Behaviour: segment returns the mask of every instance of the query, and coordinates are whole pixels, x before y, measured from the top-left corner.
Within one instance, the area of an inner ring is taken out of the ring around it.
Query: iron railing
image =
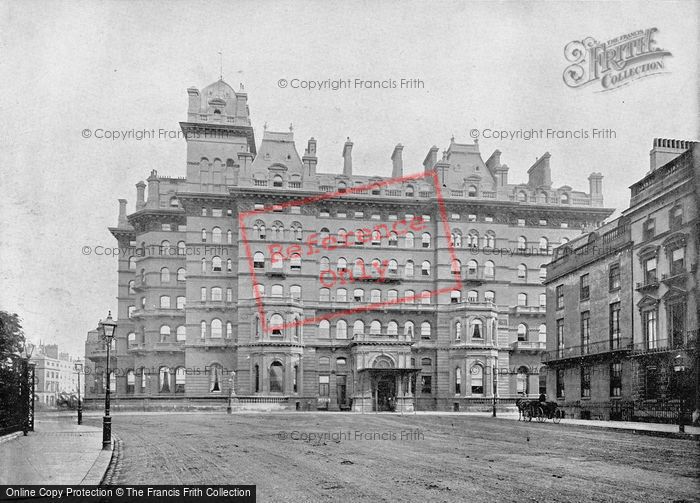
[[[546,352],[542,360],[548,362],[572,358],[583,357],[591,355],[598,355],[612,352],[623,351],[628,351],[632,349],[632,338],[625,337],[611,340],[592,342],[586,344],[561,348]]]
[[[0,362],[0,436],[19,431],[33,431],[34,427],[34,371],[35,365],[26,359],[14,354],[1,355]]]

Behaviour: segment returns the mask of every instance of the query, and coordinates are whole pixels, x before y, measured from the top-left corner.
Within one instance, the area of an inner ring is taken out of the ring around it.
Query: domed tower
[[[251,161],[256,152],[254,134],[250,120],[246,94],[241,86],[238,92],[221,79],[200,90],[193,87],[188,89],[189,101],[187,122],[180,123],[187,142],[187,180],[190,190],[196,192],[226,192],[226,186],[235,183],[237,169],[241,164],[246,165]]]

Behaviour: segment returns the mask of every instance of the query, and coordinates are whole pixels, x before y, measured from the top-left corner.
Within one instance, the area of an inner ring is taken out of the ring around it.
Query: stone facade
[[[698,360],[697,356],[698,306],[698,192],[699,176],[697,143],[677,140],[656,139],[650,155],[651,167],[645,177],[631,186],[631,203],[619,219],[556,250],[553,261],[548,265],[547,288],[547,354],[549,395],[574,409],[598,410],[602,417],[615,416],[625,402],[626,418],[647,411],[650,416],[664,419],[682,406],[688,417],[698,404]]]
[[[508,183],[509,167],[501,163],[499,150],[483,161],[477,144],[451,142],[439,159],[437,146],[430,149],[422,166],[427,176],[386,183],[387,177],[354,174],[351,139],[344,144],[342,173],[319,172],[315,138],[310,139],[300,157],[292,133],[265,131],[258,146],[250,123],[246,94],[219,80],[202,90],[189,89],[188,122],[180,123],[187,142],[186,178],[163,177],[154,170],[145,183],[138,182],[135,212],[127,214],[127,200],[121,200],[118,225],[110,229],[121,247],[134,250],[118,258],[118,335],[111,365],[116,369],[116,404],[142,400],[202,402],[226,398],[232,384],[240,403],[307,409],[401,410],[462,409],[492,401],[495,384],[499,398],[538,394],[546,327],[542,277],[554,247],[601,223],[613,210],[603,208],[601,174],[590,175],[590,194],[552,185],[548,152],[528,170],[528,183]],[[424,228],[417,233],[281,261],[272,260],[271,244],[304,244],[315,236],[333,236],[418,217]],[[322,270],[351,271],[374,262],[390,264],[386,282],[370,278],[325,289],[318,276]],[[341,311],[415,295],[415,301],[398,303],[338,317]],[[392,179],[404,176],[401,144],[390,155]],[[98,341],[86,344],[86,356],[101,367],[106,356]],[[303,320],[313,317],[320,322],[265,331],[278,320]],[[334,196],[298,207],[291,202],[325,194]],[[463,289],[448,291],[458,276]],[[444,215],[438,200],[438,188],[444,198]],[[422,297],[422,293],[445,290],[442,294]],[[238,219],[256,209],[260,215]],[[241,235],[240,224],[245,228],[248,246]]]

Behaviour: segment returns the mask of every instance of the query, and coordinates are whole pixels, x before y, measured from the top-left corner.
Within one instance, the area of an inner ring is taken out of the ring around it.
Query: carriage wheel
[[[562,417],[563,414],[561,410],[557,409],[558,410],[555,410],[553,417],[553,422],[558,424],[561,421]]]
[[[536,412],[536,418],[538,422],[543,422],[546,420],[546,416],[544,411],[542,407],[537,407]]]

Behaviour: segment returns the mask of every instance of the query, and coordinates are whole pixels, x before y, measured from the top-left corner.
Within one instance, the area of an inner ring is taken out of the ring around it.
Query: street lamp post
[[[83,364],[79,359],[75,364],[75,370],[77,374],[78,378],[78,398],[77,413],[77,417],[78,425],[82,425],[82,409],[81,392],[81,388],[80,375],[83,370]]]
[[[110,310],[107,318],[104,322],[100,320],[99,325],[99,330],[107,346],[106,380],[105,403],[105,414],[103,418],[103,435],[102,446],[103,450],[111,450],[111,428],[110,405],[110,387],[111,389],[109,363],[110,365],[110,349],[114,337],[117,324],[112,319]]]
[[[497,381],[498,369],[498,361],[496,358],[493,369],[493,398],[492,413],[492,417],[497,417],[496,409],[497,407],[498,383]]]
[[[685,432],[684,418],[683,416],[684,410],[685,372],[685,368],[683,355],[679,353],[675,358],[673,369],[677,377],[676,381],[678,390],[679,399],[678,422],[678,430],[681,434]]]
[[[229,381],[230,386],[229,391],[228,403],[227,410],[227,414],[232,414],[232,400],[235,393],[234,385],[236,372],[235,371],[231,371],[231,375]]]
[[[34,373],[30,367],[33,365],[30,361],[34,348],[33,344],[25,344],[23,351],[24,360],[22,365],[23,371],[24,386],[28,386],[28,398],[23,405],[26,409],[23,426],[23,435],[27,436],[29,430],[33,431],[34,390]],[[31,384],[28,382],[31,378]]]

